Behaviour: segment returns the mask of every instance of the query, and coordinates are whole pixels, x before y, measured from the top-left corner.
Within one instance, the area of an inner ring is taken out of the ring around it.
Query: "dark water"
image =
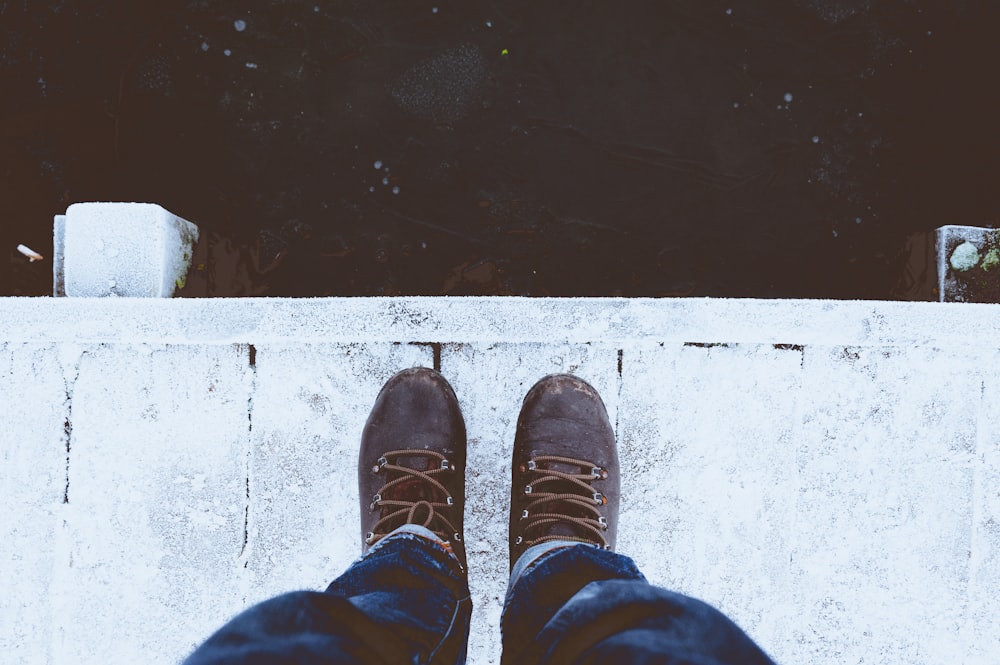
[[[646,0],[633,2],[249,0],[232,1],[0,0],[0,296],[51,293],[51,262],[30,263],[14,250],[21,242],[51,258],[51,218],[75,201],[151,200],[200,225],[206,236],[190,291],[219,295],[479,294],[888,298],[898,295],[907,238],[947,223],[993,225],[1000,221],[1000,90],[998,86],[1000,3],[854,0]]]

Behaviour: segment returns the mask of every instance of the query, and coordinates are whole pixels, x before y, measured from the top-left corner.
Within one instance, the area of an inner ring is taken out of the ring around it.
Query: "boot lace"
[[[373,473],[385,473],[387,481],[375,494],[370,505],[370,510],[382,509],[382,516],[366,536],[366,544],[373,545],[403,524],[418,524],[429,529],[443,541],[462,541],[462,536],[442,512],[454,506],[454,498],[436,476],[454,473],[454,467],[444,455],[435,451],[420,449],[403,449],[383,453],[372,469]],[[427,471],[397,464],[397,460],[403,457],[419,457],[430,458]],[[407,496],[411,498],[420,497],[415,500],[405,500]]]
[[[539,456],[519,466],[519,471],[532,479],[524,487],[523,494],[529,497],[520,517],[522,535],[517,536],[515,544],[527,547],[552,540],[564,540],[594,544],[607,549],[610,545],[604,535],[609,525],[599,510],[607,503],[607,498],[590,484],[595,481],[608,478],[608,471],[588,461],[558,456]],[[555,524],[566,524],[576,527],[575,532],[582,534],[578,536],[552,532],[552,528],[546,528],[544,533],[531,540],[525,536],[543,527],[549,527]],[[551,468],[552,463],[579,468],[580,473],[571,473]]]

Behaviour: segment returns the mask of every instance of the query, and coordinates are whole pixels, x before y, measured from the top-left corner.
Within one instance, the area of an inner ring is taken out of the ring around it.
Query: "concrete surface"
[[[169,298],[184,285],[199,233],[197,226],[169,212],[157,204],[124,202],[88,202],[71,204],[64,215],[55,216],[53,226],[53,294],[57,296],[84,297],[105,297],[109,296]]]
[[[220,624],[251,603],[294,588],[321,589],[360,552],[355,461],[362,426],[380,385],[396,370],[413,365],[439,366],[459,395],[469,430],[467,538],[475,607],[469,662],[492,663],[499,659],[498,618],[506,580],[508,464],[520,400],[536,379],[550,372],[575,372],[599,388],[616,427],[624,472],[619,550],[633,557],[652,582],[704,599],[726,612],[782,663],[995,663],[1000,644],[1000,342],[1000,305],[805,301],[460,298],[286,300],[0,299],[0,502],[0,564],[6,593],[0,595],[0,652],[7,663],[176,662]]]

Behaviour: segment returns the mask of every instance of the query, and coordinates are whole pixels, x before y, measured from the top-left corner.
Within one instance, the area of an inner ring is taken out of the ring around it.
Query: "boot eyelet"
[[[371,545],[374,539],[374,533],[369,531],[366,535],[366,544]]]
[[[608,524],[607,520],[603,517],[599,517],[598,520],[599,524],[603,527],[604,531],[608,529]]]
[[[520,536],[518,536],[515,541],[515,545],[519,545],[523,543],[523,538]]]
[[[529,485],[524,487],[524,494],[531,494],[532,492],[532,487]]]
[[[452,496],[448,496],[446,500],[447,505],[449,506],[453,506],[454,504],[454,500]]]
[[[382,468],[383,467],[388,464],[388,460],[383,456],[378,458],[375,467],[374,465],[372,469],[373,473],[379,473]]]
[[[447,459],[441,460],[440,467],[443,470],[453,470],[453,468],[450,463]]]
[[[525,519],[529,517],[529,511],[525,509],[525,510],[522,511],[521,519]]]
[[[602,505],[606,504],[606,499],[600,492],[596,492],[593,494],[593,498],[595,505]]]
[[[382,500],[381,494],[376,494],[373,498],[370,506],[370,510],[374,510],[379,505]]]
[[[608,476],[608,472],[605,470],[598,467],[592,467],[591,472],[591,476],[596,479],[606,479]]]
[[[462,542],[462,538],[460,533],[454,533],[453,535],[453,539],[457,542]]]
[[[537,469],[537,464],[534,460],[529,460],[527,463],[527,468],[530,472]]]

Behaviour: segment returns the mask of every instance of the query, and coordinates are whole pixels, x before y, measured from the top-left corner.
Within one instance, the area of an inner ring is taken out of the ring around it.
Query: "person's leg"
[[[397,373],[382,389],[365,426],[359,458],[359,475],[363,556],[322,593],[303,591],[286,594],[252,607],[229,622],[189,657],[187,665],[215,663],[464,663],[471,610],[462,537],[464,504],[465,426],[452,389],[437,372],[420,368]]]
[[[772,663],[765,654],[731,621],[703,602],[649,585],[632,560],[614,552],[619,500],[619,468],[614,435],[602,401],[592,386],[574,376],[562,375],[543,378],[527,394],[520,414],[514,448],[510,526],[511,577],[502,620],[504,664],[621,662],[692,663],[712,665]]]
[[[573,543],[544,553],[522,571],[520,577],[511,579],[502,620],[504,645],[503,662],[527,665],[538,663],[694,663],[706,665],[764,665],[773,663],[744,632],[716,609],[698,600],[649,585],[631,559],[611,551],[585,544]]]
[[[464,663],[471,605],[465,574],[456,557],[426,528],[411,525],[402,527],[378,543],[323,592],[300,591],[288,593],[256,605],[234,618],[196,650],[184,665],[200,665],[230,663],[291,663],[311,664],[413,662]]]
[[[410,524],[400,527],[378,543],[363,557],[327,588],[326,593],[348,597],[352,605],[379,623],[379,641],[391,634],[405,644],[410,657],[407,662],[432,663],[465,663],[466,652],[472,606],[466,571],[447,542],[425,527]]]

